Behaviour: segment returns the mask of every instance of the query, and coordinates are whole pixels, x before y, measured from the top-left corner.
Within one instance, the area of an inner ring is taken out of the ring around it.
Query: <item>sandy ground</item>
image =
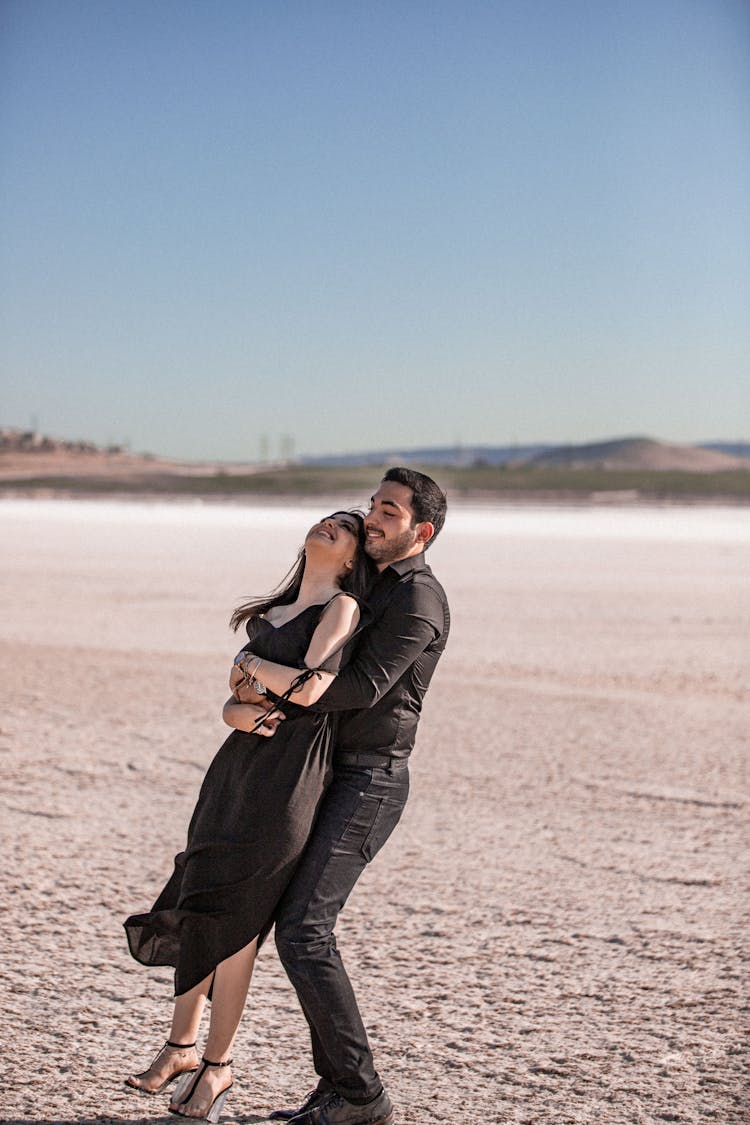
[[[507,510],[455,512],[431,555],[451,597],[455,630],[428,699],[413,765],[413,791],[402,825],[361,881],[340,921],[340,946],[356,984],[381,1073],[397,1106],[396,1125],[734,1123],[748,1122],[747,880],[750,512],[738,510]],[[3,550],[0,672],[4,915],[0,937],[3,1120],[40,1122],[169,1121],[165,1099],[128,1094],[121,1078],[146,1062],[167,1034],[170,971],[145,969],[129,959],[121,927],[123,916],[150,903],[180,846],[203,770],[225,735],[219,716],[228,662],[238,646],[225,623],[237,599],[272,586],[291,559],[313,512],[191,505],[3,501],[0,505]],[[262,955],[235,1053],[236,1083],[222,1120],[252,1123],[307,1092],[314,1080],[297,1002],[269,944]]]

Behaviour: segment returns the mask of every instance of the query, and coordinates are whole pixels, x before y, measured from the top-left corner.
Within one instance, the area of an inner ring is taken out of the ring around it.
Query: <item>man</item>
[[[377,1074],[356,999],[336,945],[334,927],[340,911],[363,870],[386,841],[400,819],[408,794],[408,758],[414,743],[423,698],[448,637],[449,613],[445,593],[424,561],[424,552],[444,525],[446,498],[432,478],[406,468],[392,468],[385,474],[365,519],[366,550],[380,572],[368,602],[374,616],[351,663],[336,677],[313,708],[340,713],[334,758],[334,778],[326,794],[305,854],[283,898],[276,916],[276,943],[283,964],[295,988],[311,1032],[314,1065],[321,1081],[299,1110],[274,1112],[273,1118],[290,1120],[293,1125],[392,1125],[392,1105]]]

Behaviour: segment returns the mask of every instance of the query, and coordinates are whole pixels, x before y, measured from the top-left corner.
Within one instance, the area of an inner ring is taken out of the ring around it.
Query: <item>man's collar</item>
[[[391,570],[395,571],[400,576],[404,576],[413,570],[424,569],[427,565],[424,559],[424,550],[415,555],[409,556],[393,563],[386,567],[382,573],[384,574]]]

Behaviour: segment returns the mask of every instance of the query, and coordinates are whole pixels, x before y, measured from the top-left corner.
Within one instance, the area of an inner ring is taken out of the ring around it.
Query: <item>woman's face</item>
[[[353,568],[359,549],[359,525],[355,516],[345,511],[340,511],[325,517],[313,526],[308,533],[305,540],[305,549],[308,554],[312,553],[321,558],[329,559],[337,577],[341,578]]]

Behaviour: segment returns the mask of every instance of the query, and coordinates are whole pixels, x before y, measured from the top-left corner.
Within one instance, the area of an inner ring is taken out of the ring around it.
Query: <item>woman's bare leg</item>
[[[251,943],[219,964],[214,972],[209,1032],[204,1051],[204,1058],[215,1063],[227,1062],[231,1056],[232,1049],[246,1001],[257,950],[257,938]],[[179,1106],[179,1112],[188,1117],[203,1117],[215,1099],[231,1082],[231,1071],[229,1067],[210,1067],[203,1072],[193,1095],[187,1103]]]
[[[125,1082],[132,1087],[150,1093],[159,1092],[171,1079],[188,1070],[195,1069],[199,1063],[199,1056],[195,1046],[200,1020],[213,976],[212,974],[188,992],[176,998],[168,1042],[159,1052],[150,1067],[145,1071],[129,1077]],[[173,1046],[169,1044],[177,1044],[183,1046]]]
[[[169,1039],[174,1043],[191,1044],[196,1042],[201,1018],[214,974],[211,974],[187,992],[175,997],[174,1010]]]

